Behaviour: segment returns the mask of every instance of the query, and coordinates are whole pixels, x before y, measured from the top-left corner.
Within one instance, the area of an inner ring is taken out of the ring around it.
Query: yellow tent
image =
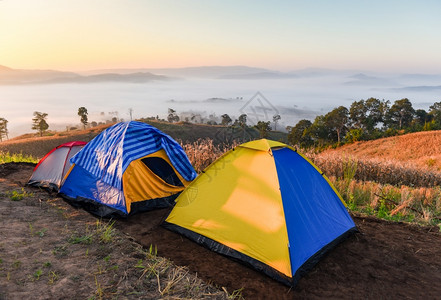
[[[356,228],[346,209],[344,202],[326,178],[310,161],[290,147],[282,143],[264,139],[243,144],[228,152],[210,166],[189,185],[176,200],[176,205],[166,220],[165,227],[178,232],[215,251],[238,259],[289,285],[294,285],[302,273],[317,261],[317,259],[330,247]]]

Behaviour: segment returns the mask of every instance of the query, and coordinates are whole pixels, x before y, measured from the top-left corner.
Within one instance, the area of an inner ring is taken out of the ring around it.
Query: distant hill
[[[336,149],[325,151],[331,153],[339,153],[343,155],[352,156],[362,158],[372,158],[383,159],[389,161],[396,161],[402,163],[408,163],[420,167],[429,168],[435,170],[441,170],[441,131],[426,131],[385,138],[369,141],[358,142],[351,144],[345,145]]]
[[[4,66],[0,65],[0,72],[7,72],[12,71],[12,69]]]
[[[232,74],[220,76],[219,78],[224,79],[249,79],[253,80],[258,79],[274,79],[293,78],[297,78],[298,76],[294,74],[289,73],[275,72],[268,71],[266,72],[251,73],[243,74]]]
[[[196,67],[174,68],[146,68],[124,69],[112,69],[94,70],[76,73],[72,72],[65,72],[53,70],[26,70],[14,69],[4,66],[0,66],[0,85],[39,84],[66,83],[84,83],[107,82],[124,82],[141,83],[156,80],[167,80],[189,78],[235,79],[256,79],[287,78],[298,77],[295,74],[285,73],[258,68],[243,66],[208,66]]]
[[[66,72],[51,70],[26,70],[12,69],[4,66],[0,66],[0,85],[6,85],[29,84],[41,83],[43,82],[50,81],[56,78],[65,80],[77,78],[79,75],[72,72]]]
[[[414,81],[418,80],[427,82],[429,80],[436,81],[440,81],[441,79],[441,75],[439,74],[404,74],[399,77],[402,79],[410,80]]]
[[[87,83],[110,82],[115,82],[138,83],[143,83],[151,81],[163,81],[172,80],[172,78],[160,75],[156,75],[151,73],[146,72],[146,73],[139,72],[137,73],[125,74],[107,73],[95,75],[85,76],[80,76],[69,78],[56,78],[42,82],[40,83]]]
[[[229,127],[218,125],[194,124],[185,122],[173,123],[143,119],[142,121],[151,125],[166,133],[176,140],[184,142],[194,142],[200,139],[208,138],[212,139],[215,144],[231,143],[233,139],[239,142],[260,138],[258,132],[255,128],[248,128],[245,133],[239,129],[234,130]],[[84,130],[76,130],[61,132],[50,132],[48,136],[39,137],[35,134],[26,134],[0,143],[0,151],[12,153],[21,153],[40,158],[52,149],[60,144],[72,141],[83,141],[88,142],[105,129],[114,124],[107,124]],[[269,137],[270,139],[287,142],[287,134],[282,132],[270,132]]]
[[[400,88],[397,88],[394,90],[409,91],[424,92],[439,91],[441,90],[441,85],[436,85],[438,86],[412,86]]]
[[[360,85],[365,85],[372,86],[370,85],[382,86],[391,85],[395,85],[397,84],[393,82],[388,79],[371,76],[361,73],[359,73],[348,77],[351,80],[344,83],[346,85],[351,85],[355,86]]]
[[[348,76],[357,71],[351,70],[338,70],[315,68],[309,68],[297,70],[289,72],[282,72],[268,69],[245,66],[202,66],[200,67],[168,68],[146,68],[124,69],[111,69],[93,70],[80,73],[84,75],[93,75],[103,73],[110,73],[127,74],[137,72],[147,72],[169,76],[185,78],[200,78],[223,79],[273,79],[296,78],[305,78],[325,76]]]
[[[84,72],[85,75],[93,75],[103,73],[111,73],[126,74],[136,72],[147,72],[169,76],[186,78],[190,77],[197,78],[220,78],[224,76],[236,76],[259,73],[270,72],[270,70],[259,68],[243,66],[203,66],[199,67],[170,68],[150,68],[128,69],[115,69],[93,70]]]
[[[166,76],[153,74],[149,72],[134,72],[126,74],[110,73],[103,73],[91,75],[82,75],[72,72],[66,72],[51,70],[26,70],[12,69],[4,66],[0,66],[0,85],[12,85],[35,84],[75,83],[86,83],[109,82],[143,83],[153,81],[161,81],[172,80],[172,78]]]

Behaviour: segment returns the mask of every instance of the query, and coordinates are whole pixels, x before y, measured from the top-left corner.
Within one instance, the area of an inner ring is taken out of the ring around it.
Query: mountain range
[[[242,80],[253,80],[297,78],[307,78],[332,75],[342,75],[346,76],[352,74],[357,71],[309,68],[291,72],[283,72],[260,68],[244,66],[209,66],[177,68],[146,68],[124,69],[106,69],[77,72],[70,72],[54,70],[38,70],[14,69],[0,65],[0,85],[44,84],[67,83],[86,83],[109,82],[144,83],[155,81],[162,81],[177,80],[191,78],[198,78]]]
[[[440,89],[441,79],[441,74],[385,74],[375,75],[370,72],[366,74],[357,70],[341,70],[310,68],[287,72],[283,72],[262,68],[243,66],[211,66],[176,68],[146,68],[124,69],[106,69],[77,72],[70,72],[54,70],[37,70],[15,69],[0,65],[0,85],[50,84],[71,83],[81,84],[107,82],[138,83],[147,83],[157,81],[164,81],[181,80],[195,78],[232,80],[265,80],[313,78],[328,77],[334,76],[340,78],[340,83],[346,86],[386,87],[414,91],[431,91]]]

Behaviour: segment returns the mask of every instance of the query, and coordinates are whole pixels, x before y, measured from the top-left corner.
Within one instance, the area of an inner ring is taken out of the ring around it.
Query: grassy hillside
[[[100,126],[95,128],[83,130],[77,130],[66,132],[51,132],[46,136],[40,137],[33,134],[26,134],[0,143],[0,152],[8,152],[11,154],[16,154],[21,153],[24,155],[31,155],[37,158],[41,158],[53,148],[61,144],[72,141],[85,141],[87,142],[91,140],[98,134],[108,126]]]
[[[192,143],[200,139],[208,138],[213,140],[213,143],[217,145],[221,144],[230,143],[234,140],[241,142],[259,138],[259,134],[257,130],[253,128],[248,128],[245,132],[240,129],[234,129],[219,125],[194,124],[190,123],[182,122],[175,124],[153,120],[139,120],[149,124],[168,134],[173,138],[184,143]],[[43,156],[52,149],[61,144],[72,141],[83,141],[88,142],[105,129],[114,124],[109,124],[83,130],[78,130],[59,132],[49,132],[45,137],[40,137],[36,134],[26,134],[0,143],[0,152],[19,153],[33,156],[39,158]],[[278,132],[270,132],[269,138],[275,140],[286,142],[287,133]]]
[[[172,123],[143,119],[139,121],[145,122],[153,126],[166,133],[176,140],[179,140],[185,143],[189,142],[191,143],[196,141],[201,138],[207,138],[212,139],[215,144],[231,143],[234,140],[241,142],[257,139],[259,138],[259,132],[254,128],[248,128],[244,131],[239,128],[233,128],[220,125],[195,124],[186,122]],[[268,138],[274,140],[285,142],[287,142],[287,133],[276,131],[270,132]]]
[[[346,202],[351,211],[356,211],[390,220],[415,222],[427,224],[441,224],[441,218],[441,170],[441,131],[432,131],[428,132],[421,132],[363,142],[356,143],[318,153],[306,153],[314,162],[329,178]]]
[[[437,224],[441,221],[441,170],[441,150],[437,141],[441,140],[441,131],[415,133],[373,141],[357,143],[319,153],[310,151],[305,153],[329,178],[347,203],[350,210],[365,213],[383,218],[404,221],[414,221]],[[172,124],[165,122],[147,121],[178,140],[182,141],[183,147],[196,171],[200,172],[232,146],[224,144],[232,139],[252,139],[258,137],[257,131],[250,128],[245,132],[221,126],[214,126],[184,123]],[[75,140],[89,141],[107,126],[80,131],[60,132],[41,138],[28,135],[8,141],[0,143],[0,151],[14,153],[30,154],[37,158],[41,157],[54,147],[64,142]],[[270,139],[283,140],[287,134],[272,133]]]
[[[441,170],[441,131],[425,131],[386,138],[370,141],[358,142],[335,149],[326,151],[326,153],[345,154],[349,156],[366,159],[379,159],[391,162],[397,162],[411,164],[416,167],[427,168],[434,170]]]

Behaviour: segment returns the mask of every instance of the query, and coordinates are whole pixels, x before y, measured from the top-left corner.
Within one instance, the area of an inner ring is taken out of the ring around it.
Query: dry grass
[[[91,140],[103,130],[112,124],[107,125],[102,125],[89,129],[50,133],[50,136],[41,137],[29,134],[11,139],[7,141],[0,142],[0,152],[6,153],[17,154],[29,155],[35,158],[40,159],[52,149],[64,143],[74,141],[83,141],[88,142]]]
[[[316,154],[311,152],[306,154],[323,172],[329,176],[342,177],[345,169],[345,163],[350,159],[356,163],[357,167],[354,179],[364,181],[374,181],[383,184],[389,184],[398,186],[405,185],[415,187],[433,187],[441,185],[441,171],[418,167],[417,165],[396,160],[391,160],[383,158],[362,158],[355,156],[350,156],[346,153],[341,153],[334,151]]]
[[[363,142],[358,142],[335,149],[326,151],[326,152],[344,154],[365,159],[382,159],[386,161],[394,161],[406,164],[411,164],[420,169],[428,169],[433,171],[437,171],[441,169],[441,131],[427,131],[408,134],[386,138]]]
[[[222,155],[237,145],[236,141],[230,145],[229,144],[215,145],[212,139],[200,139],[195,142],[191,143],[180,143],[186,153],[191,163],[195,169],[197,173],[201,172]]]
[[[356,158],[334,151],[319,153],[312,151],[303,152],[328,176],[348,204],[351,210],[374,214],[381,218],[404,221],[416,221],[422,223],[438,223],[441,216],[441,189],[437,187],[441,182],[441,173],[425,168],[421,169],[411,164],[407,164],[396,161],[388,161],[384,159],[375,158],[364,159]],[[217,146],[209,139],[202,139],[192,143],[181,144],[196,170],[199,173],[226,152],[238,144]]]
[[[440,210],[437,187],[441,185],[441,131],[431,131],[398,136],[365,142],[360,142],[319,153],[311,151],[303,151],[328,177],[335,178],[335,184],[340,189],[345,186],[341,191],[350,203],[352,197],[356,205],[378,209],[381,204],[393,215],[405,212],[411,207],[419,211],[413,211],[419,218],[420,212],[427,217],[438,217]],[[21,153],[30,154],[34,157],[40,157],[62,142],[72,140],[87,139],[100,132],[104,127],[91,130],[62,133],[49,137],[41,138],[18,139],[0,143],[0,148],[15,149],[10,153]],[[226,152],[238,144],[216,144],[213,139],[205,138],[190,142],[180,142],[194,168],[199,173]],[[387,200],[380,201],[383,194],[389,195],[407,194],[409,199],[405,200],[392,197],[397,204],[393,204]],[[353,173],[348,179],[349,164],[354,164]]]
[[[372,181],[383,184],[389,184],[397,186],[406,185],[412,187],[435,187],[441,185],[441,131],[427,131],[397,136],[364,142],[359,142],[338,148],[325,151],[321,153],[307,152],[307,156],[329,176],[343,177],[344,163],[349,159],[356,161],[357,165],[357,171],[354,178],[358,180],[367,181]]]
[[[349,208],[353,211],[357,211],[391,220],[400,221],[417,222],[423,224],[437,224],[441,222],[441,190],[439,187],[433,188],[422,187],[414,188],[404,185],[399,187],[386,184],[386,185],[375,182],[351,180],[349,183],[343,179],[332,176],[330,180],[334,185],[347,203]]]

